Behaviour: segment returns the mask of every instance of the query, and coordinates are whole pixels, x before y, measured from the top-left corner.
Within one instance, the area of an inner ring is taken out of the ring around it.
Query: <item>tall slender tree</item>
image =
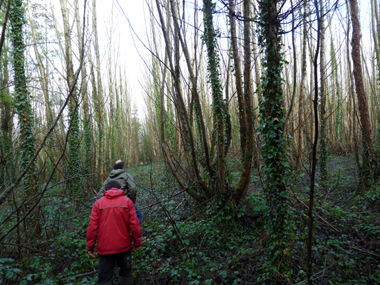
[[[65,45],[65,58],[68,92],[68,96],[70,96],[69,103],[69,123],[68,140],[69,146],[68,155],[69,159],[68,163],[69,173],[70,177],[75,177],[79,175],[81,162],[80,155],[80,140],[79,117],[79,102],[75,84],[76,80],[74,75],[72,54],[71,37],[71,27],[69,21],[69,15],[66,0],[60,0],[63,21]],[[80,180],[77,178],[70,180],[69,185],[70,194],[74,197],[81,195],[81,185]]]
[[[94,45],[96,61],[96,68],[97,84],[96,88],[97,92],[96,94],[97,100],[96,104],[98,109],[96,109],[98,120],[98,163],[99,169],[100,181],[104,181],[104,164],[105,160],[104,143],[103,145],[104,137],[104,122],[103,107],[104,101],[102,80],[101,73],[101,66],[100,57],[98,36],[97,21],[97,10],[96,1],[98,0],[93,0],[92,18],[92,22],[94,34]]]
[[[298,148],[297,161],[296,166],[297,164],[297,170],[300,171],[302,167],[302,162],[304,154],[304,124],[306,124],[306,115],[305,117],[306,109],[305,102],[306,94],[306,90],[305,85],[307,64],[306,57],[307,30],[306,16],[307,14],[307,6],[306,2],[304,5],[303,22],[303,30],[301,40],[302,40],[301,59],[301,72],[300,93],[299,98],[298,133]]]
[[[324,8],[324,4],[323,0],[319,0],[320,10],[320,16],[321,14],[320,23],[320,82],[321,80],[320,87],[320,163],[321,179],[324,183],[327,179],[327,129],[326,106],[327,97],[326,94],[326,76],[325,53],[325,27]]]
[[[0,119],[1,125],[1,142],[0,140],[1,147],[0,149],[1,153],[0,157],[2,162],[0,168],[0,185],[4,185],[5,182],[11,183],[10,179],[14,176],[14,172],[15,168],[12,164],[13,164],[13,159],[12,150],[13,146],[12,141],[13,125],[12,114],[14,113],[11,95],[9,93],[9,88],[3,88],[0,92],[0,101],[1,115]],[[8,52],[8,47],[7,45],[3,47],[3,52],[1,55],[1,60],[0,65],[1,71],[0,82],[1,86],[7,86],[9,79],[9,71],[8,67],[9,63]]]
[[[83,55],[83,61],[81,75],[81,82],[80,87],[81,93],[84,118],[83,117],[84,139],[84,159],[83,164],[85,169],[91,166],[91,153],[92,135],[90,114],[87,81],[88,81],[87,74],[85,51],[86,47],[84,44],[82,32],[82,24],[79,17],[79,9],[78,0],[74,0],[74,9],[76,25],[78,38],[79,52],[81,58]]]

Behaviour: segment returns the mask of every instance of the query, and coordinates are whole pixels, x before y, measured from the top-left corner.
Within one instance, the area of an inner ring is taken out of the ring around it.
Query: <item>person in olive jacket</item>
[[[99,261],[98,284],[112,284],[112,280],[115,263],[120,267],[119,275],[121,280],[119,284],[124,285],[132,285],[131,256],[132,245],[135,251],[141,250],[142,242],[141,229],[132,200],[125,196],[125,192],[120,189],[122,185],[114,180],[110,180],[105,186],[104,196],[95,202],[92,209],[91,216],[87,231],[87,249],[90,256],[95,258],[95,244],[97,243],[97,252],[99,256]]]
[[[100,190],[97,195],[97,199],[101,198],[102,197],[105,190],[105,186],[109,181],[114,180],[118,181],[121,185],[120,189],[124,191],[126,196],[132,200],[134,204],[136,203],[136,185],[134,181],[133,176],[128,173],[126,173],[124,168],[125,164],[122,160],[117,160],[113,166],[113,169],[106,180],[104,182]],[[140,223],[142,219],[142,214],[139,208],[135,205],[135,207],[136,212],[139,220]]]
[[[136,200],[136,185],[132,176],[128,173],[126,173],[124,168],[125,164],[122,160],[117,160],[113,166],[113,169],[106,180],[104,182],[99,192],[98,193],[98,198],[102,197],[105,190],[105,186],[109,181],[114,180],[118,181],[121,185],[120,189],[124,191],[127,197],[131,199],[135,204]]]

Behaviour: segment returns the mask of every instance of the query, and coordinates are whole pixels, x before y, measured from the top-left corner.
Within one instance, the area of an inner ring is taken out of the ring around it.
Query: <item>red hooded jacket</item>
[[[87,231],[87,247],[88,251],[93,251],[97,239],[98,240],[97,249],[97,253],[106,255],[118,253],[130,250],[132,248],[131,233],[135,247],[139,247],[142,245],[140,224],[139,223],[132,200],[125,196],[125,192],[119,189],[112,188],[104,193],[104,196],[95,202],[92,209],[90,221]]]

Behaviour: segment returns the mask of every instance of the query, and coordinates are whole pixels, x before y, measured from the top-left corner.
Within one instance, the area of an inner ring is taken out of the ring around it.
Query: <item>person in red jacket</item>
[[[121,280],[119,284],[124,285],[132,285],[131,257],[132,241],[133,240],[134,251],[140,250],[142,245],[141,236],[141,229],[132,200],[125,196],[125,192],[120,190],[121,186],[119,182],[112,180],[106,184],[105,189],[104,196],[95,202],[92,209],[91,216],[87,231],[87,249],[90,256],[95,258],[94,248],[97,240],[97,252],[99,256],[99,261],[98,284],[112,284],[112,280],[115,263],[120,267],[119,275]]]

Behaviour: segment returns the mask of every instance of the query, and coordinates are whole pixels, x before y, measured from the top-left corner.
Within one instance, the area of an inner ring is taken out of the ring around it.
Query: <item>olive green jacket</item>
[[[105,186],[109,181],[114,180],[118,181],[121,185],[121,190],[125,191],[125,195],[129,198],[135,203],[136,199],[136,185],[132,176],[121,169],[115,169],[117,170],[112,170],[109,176],[104,182],[99,192],[98,193],[98,198],[102,197],[104,192],[105,192]]]

